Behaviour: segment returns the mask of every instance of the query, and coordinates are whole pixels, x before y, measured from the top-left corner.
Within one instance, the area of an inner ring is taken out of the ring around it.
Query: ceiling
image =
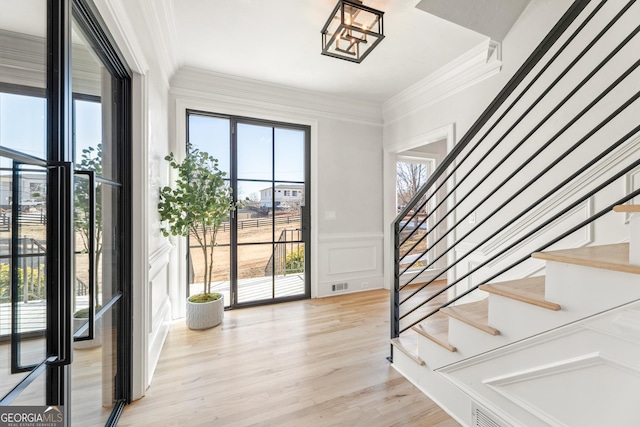
[[[176,39],[175,59],[181,65],[302,89],[340,95],[366,101],[382,103],[473,48],[486,41],[489,37],[416,8],[417,0],[364,0],[365,5],[384,11],[384,39],[361,64],[353,63],[321,55],[321,29],[335,6],[335,0],[172,0],[172,16]],[[507,3],[515,0],[499,0]]]
[[[501,42],[529,2],[529,0],[472,0],[421,0],[416,6],[417,8],[475,31],[489,36],[493,40]]]

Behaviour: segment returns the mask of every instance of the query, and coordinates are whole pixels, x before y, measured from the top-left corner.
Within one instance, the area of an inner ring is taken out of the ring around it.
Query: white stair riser
[[[463,360],[458,352],[451,352],[426,337],[418,336],[418,355],[425,363],[429,369],[437,369],[455,362]]]
[[[558,327],[572,321],[577,320],[576,316],[566,310],[554,311],[499,295],[493,294],[489,298],[489,310],[488,314],[489,324],[499,330],[501,335],[512,342],[518,340]]]
[[[509,341],[500,335],[491,335],[473,326],[472,326],[453,318],[449,318],[449,342],[457,348],[458,352],[462,358],[467,358],[490,350],[509,343]]]
[[[415,384],[418,384],[420,370],[421,366],[401,351],[398,349],[394,349],[393,354],[393,362],[394,368],[410,381]]]
[[[546,280],[545,299],[560,304],[566,312],[570,312],[578,319],[640,299],[640,275],[548,261],[546,267]]]

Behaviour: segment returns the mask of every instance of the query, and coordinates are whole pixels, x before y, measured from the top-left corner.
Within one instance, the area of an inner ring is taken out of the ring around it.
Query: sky
[[[4,93],[0,93],[0,145],[43,159],[46,159],[46,100],[42,98]],[[96,146],[102,141],[101,104],[96,102],[81,101],[75,100],[76,114],[76,159],[79,160],[83,149],[89,146]],[[10,165],[3,162],[3,166],[10,167]]]

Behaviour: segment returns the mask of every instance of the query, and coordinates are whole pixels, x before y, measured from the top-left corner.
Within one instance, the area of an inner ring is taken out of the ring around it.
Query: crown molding
[[[131,70],[139,74],[145,74],[149,71],[149,66],[140,44],[134,27],[125,8],[122,0],[94,0],[94,2],[117,44],[124,56],[127,63]]]
[[[175,14],[173,4],[173,0],[144,0],[140,2],[146,23],[156,48],[157,57],[161,67],[160,71],[164,79],[168,82],[179,67],[179,62],[177,58],[177,41],[178,37],[174,18]]]
[[[371,125],[382,126],[382,116],[380,104],[376,103],[343,98],[322,93],[304,90],[189,67],[182,67],[171,80],[171,93],[177,97],[197,99],[214,99],[227,102],[238,103],[283,111],[302,113],[311,117],[322,117]]]
[[[488,39],[477,46],[398,94],[383,103],[382,109],[385,124],[389,124],[399,120],[417,110],[447,98],[499,72],[502,64],[499,47],[495,42]]]

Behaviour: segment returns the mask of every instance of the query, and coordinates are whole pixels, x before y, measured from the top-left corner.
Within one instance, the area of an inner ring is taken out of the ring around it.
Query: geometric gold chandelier
[[[337,4],[322,30],[322,54],[333,57],[359,63],[384,39],[383,29],[383,12],[363,5],[360,0],[340,0]]]

